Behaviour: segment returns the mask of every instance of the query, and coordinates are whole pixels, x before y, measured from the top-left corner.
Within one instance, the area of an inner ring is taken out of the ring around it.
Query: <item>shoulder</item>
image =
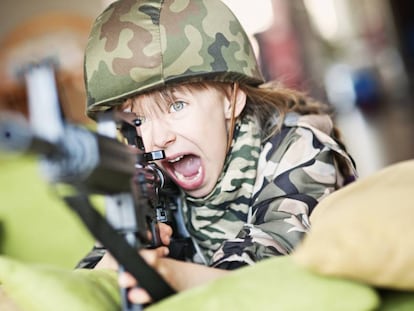
[[[255,192],[258,192],[263,186],[273,183],[284,183],[288,180],[294,180],[297,182],[303,182],[308,180],[308,175],[313,180],[318,180],[325,184],[338,184],[342,183],[342,178],[338,172],[337,159],[341,158],[351,170],[354,170],[353,162],[348,154],[335,140],[332,136],[333,124],[331,118],[327,115],[308,115],[304,116],[295,114],[288,114],[280,131],[268,139],[263,145],[261,153],[259,157]]]
[[[333,137],[333,133],[334,127],[333,122],[330,116],[325,114],[320,114],[300,115],[296,113],[288,113],[285,117],[281,129],[279,131],[262,143],[262,156],[266,160],[277,159],[286,156],[286,151],[293,150],[297,157],[312,154],[314,155],[322,150],[330,150],[344,157],[349,156],[342,147]]]
[[[280,130],[262,143],[261,161],[274,161],[278,162],[289,154],[288,156],[296,159],[305,158],[312,155],[316,155],[321,150],[327,147],[337,145],[330,135],[333,128],[332,122],[328,115],[323,115],[301,116],[293,113],[287,115]]]

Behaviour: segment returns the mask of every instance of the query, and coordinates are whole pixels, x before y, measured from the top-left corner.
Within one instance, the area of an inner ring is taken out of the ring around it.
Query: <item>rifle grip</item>
[[[161,240],[159,227],[157,222],[153,220],[150,224],[151,236],[151,248],[155,248],[163,245],[162,241]]]

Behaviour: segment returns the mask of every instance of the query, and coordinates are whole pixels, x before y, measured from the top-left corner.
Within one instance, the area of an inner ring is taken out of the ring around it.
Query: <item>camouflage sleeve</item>
[[[335,163],[333,150],[326,144],[318,139],[311,129],[299,127],[284,127],[280,133],[267,142],[259,158],[258,173],[248,221],[235,239],[225,241],[213,257],[213,266],[225,269],[232,269],[243,264],[250,264],[272,256],[289,254],[301,240],[310,227],[309,218],[311,211],[319,201],[337,188],[337,179],[338,173]]]
[[[75,268],[78,269],[93,269],[96,265],[102,258],[106,252],[106,250],[101,244],[97,242],[93,247],[91,251],[83,258],[78,263]]]

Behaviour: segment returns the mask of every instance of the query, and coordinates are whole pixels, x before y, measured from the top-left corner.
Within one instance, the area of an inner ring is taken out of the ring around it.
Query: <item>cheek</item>
[[[148,125],[141,125],[137,130],[139,136],[141,137],[145,150],[148,151],[152,150],[153,143],[152,140],[152,131]]]
[[[224,159],[226,155],[227,143],[227,132],[224,124],[216,124],[208,128],[204,133],[200,135],[200,144],[203,144],[204,153],[207,158],[207,160],[211,161],[212,165],[221,169],[222,164],[224,163]]]

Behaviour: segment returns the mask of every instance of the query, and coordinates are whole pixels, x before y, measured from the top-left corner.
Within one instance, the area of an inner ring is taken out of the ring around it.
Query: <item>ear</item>
[[[225,116],[227,120],[228,120],[232,119],[232,113],[236,119],[239,115],[240,115],[244,108],[246,104],[246,100],[247,96],[246,93],[235,85],[232,87],[234,87],[238,88],[235,90],[231,89],[231,95],[228,101],[226,101],[224,109]],[[232,107],[232,106],[232,102],[234,106],[234,113]]]

